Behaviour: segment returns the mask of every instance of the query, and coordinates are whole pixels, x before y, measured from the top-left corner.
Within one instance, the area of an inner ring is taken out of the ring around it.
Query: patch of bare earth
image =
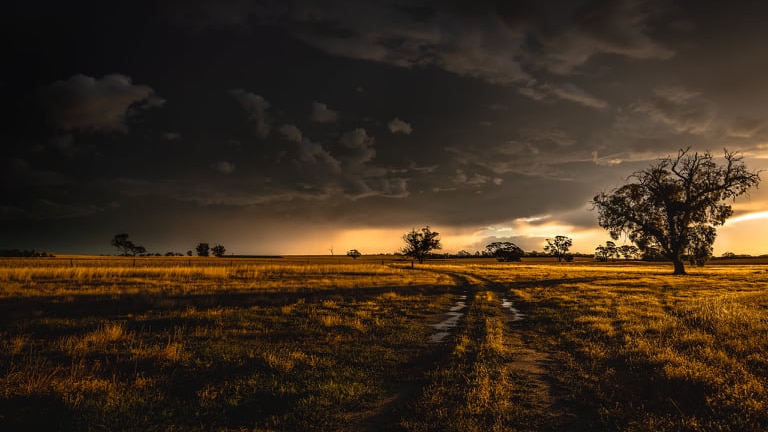
[[[589,419],[580,419],[576,410],[570,408],[568,401],[571,397],[567,390],[561,388],[560,367],[552,355],[544,349],[547,345],[538,340],[543,336],[535,330],[535,324],[529,321],[534,318],[531,310],[526,310],[526,318],[519,320],[510,318],[507,327],[507,337],[514,350],[513,357],[507,366],[517,385],[518,402],[524,409],[523,414],[515,427],[515,431],[570,431],[591,430]]]

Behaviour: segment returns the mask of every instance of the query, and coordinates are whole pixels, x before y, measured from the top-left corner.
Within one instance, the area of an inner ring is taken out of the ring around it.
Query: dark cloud
[[[306,138],[303,138],[298,144],[298,162],[316,165],[320,165],[328,169],[333,172],[339,172],[341,169],[341,163],[333,157],[320,143],[313,142]]]
[[[368,136],[366,130],[362,128],[357,128],[353,130],[345,132],[339,139],[339,143],[349,151],[344,157],[352,167],[357,168],[362,165],[372,161],[375,157],[376,153],[374,146],[375,141],[373,137]]]
[[[292,124],[287,124],[281,126],[279,130],[284,137],[290,141],[301,142],[303,138],[302,132],[300,131],[298,127]]]
[[[471,22],[461,15],[462,10],[443,10],[439,13],[414,13],[414,10],[432,10],[440,7],[436,4],[429,6],[396,7],[386,2],[368,2],[338,1],[327,4],[308,1],[296,2],[292,19],[298,24],[307,24],[306,29],[297,34],[308,43],[335,55],[380,62],[406,68],[435,66],[459,75],[479,78],[496,83],[509,84],[529,80],[528,74],[521,70],[520,64],[515,60],[515,50],[522,40],[521,35],[510,31],[491,13],[493,9],[487,8],[486,14],[473,16]],[[319,24],[346,30],[342,32],[315,31]]]
[[[115,131],[128,132],[126,120],[140,111],[163,105],[165,101],[155,95],[153,89],[145,85],[134,85],[130,77],[119,74],[111,74],[98,79],[81,74],[77,74],[64,81],[57,81],[42,90],[41,95],[51,122],[58,128],[65,131],[74,130],[108,132]]]
[[[240,104],[245,111],[249,119],[255,123],[258,136],[264,138],[270,134],[272,119],[267,110],[272,106],[262,96],[240,89],[234,89],[229,92]]]
[[[648,114],[653,120],[669,126],[678,132],[686,132],[694,134],[703,134],[708,132],[716,114],[715,104],[708,100],[700,93],[687,90],[683,88],[664,88],[656,89],[652,97],[637,103],[634,108],[636,111]]]
[[[413,131],[411,124],[402,120],[398,118],[394,118],[396,119],[391,120],[387,125],[391,133],[401,133],[406,135],[410,135]]]
[[[315,101],[312,104],[312,110],[310,116],[310,120],[314,122],[321,123],[326,123],[335,122],[338,116],[337,112],[331,109],[325,104]]]
[[[170,141],[178,140],[182,138],[181,134],[177,132],[167,132],[162,134],[163,138]]]
[[[534,1],[502,2],[499,8],[500,16],[513,30],[525,31],[528,37],[526,55],[527,61],[542,66],[555,73],[566,74],[583,65],[595,56],[609,54],[638,59],[668,59],[676,53],[651,37],[653,31],[652,24],[656,18],[669,14],[670,6],[667,2],[644,2],[634,0]]]
[[[545,237],[571,233],[580,243],[606,241],[587,204],[595,193],[620,185],[630,173],[686,146],[698,150],[741,149],[753,169],[765,168],[768,87],[762,85],[768,66],[762,45],[768,32],[760,20],[766,6],[634,0],[413,2],[383,0],[193,1],[180,5],[170,2],[103,7],[43,2],[44,7],[21,6],[2,17],[3,47],[11,67],[0,71],[0,89],[13,110],[2,130],[2,247],[45,247],[79,241],[85,252],[110,253],[108,239],[120,230],[157,239],[158,248],[173,249],[191,235],[221,239],[233,253],[281,253],[285,250],[324,253],[329,237],[376,230],[391,234],[392,245],[377,239],[376,248],[396,250],[400,231],[428,223],[445,234],[446,250],[481,248],[492,239],[511,240],[526,249],[541,249]],[[757,192],[739,215],[764,207],[765,196]],[[364,249],[361,238],[348,247]]]
[[[226,161],[222,161],[215,163],[213,166],[214,170],[222,174],[228,175],[233,173],[235,170],[235,166],[233,163]]]

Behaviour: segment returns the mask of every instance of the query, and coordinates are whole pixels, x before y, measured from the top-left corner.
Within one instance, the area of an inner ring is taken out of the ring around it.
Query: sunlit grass
[[[509,284],[511,293],[528,305],[530,322],[538,322],[549,337],[530,341],[538,347],[555,353],[563,369],[557,370],[564,387],[572,389],[573,404],[596,414],[593,424],[623,430],[762,430],[768,422],[768,378],[766,366],[768,357],[768,295],[764,283],[766,275],[764,266],[696,268],[689,277],[673,277],[656,267],[619,266],[607,268],[573,266],[555,281],[551,276],[524,283],[528,287],[520,288],[522,275],[509,276],[491,272],[484,273],[500,283]]]
[[[307,264],[300,261],[199,259],[159,259],[155,262],[150,258],[112,258],[106,259],[79,260],[72,265],[68,259],[37,261],[27,259],[9,260],[0,266],[0,296],[35,296],[99,294],[152,294],[175,295],[200,294],[225,291],[230,292],[241,290],[286,291],[305,289],[371,287],[433,284],[440,282],[441,275],[427,272],[412,272],[406,264],[383,264],[378,261],[364,261],[340,260],[336,263]]]
[[[768,271],[761,265],[717,265],[691,269],[688,277],[672,277],[669,266],[643,263],[499,263],[490,261],[432,262],[411,269],[410,262],[294,259],[231,260],[106,258],[89,260],[2,260],[0,268],[0,429],[93,430],[510,430],[735,431],[768,429]],[[467,295],[465,316],[443,343],[429,344],[433,324],[462,296]],[[526,317],[514,322],[501,306],[502,297],[511,299]]]
[[[110,260],[107,267],[72,268],[65,259],[59,266],[1,266],[4,311],[11,314],[0,332],[0,416],[19,419],[18,426],[102,430],[238,430],[242,429],[335,430],[346,424],[346,413],[372,409],[394,389],[398,368],[426,348],[430,330],[423,321],[442,311],[451,300],[452,279],[437,273],[378,263],[310,264],[257,262],[212,266],[206,263],[193,267],[132,266],[132,260]],[[23,414],[41,404],[55,404],[64,413],[52,420]]]

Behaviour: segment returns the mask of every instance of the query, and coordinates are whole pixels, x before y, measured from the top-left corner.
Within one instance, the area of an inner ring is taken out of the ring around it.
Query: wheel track
[[[502,300],[507,292],[507,286],[471,273],[459,272],[442,272],[455,280],[456,285],[467,292],[465,318],[456,329],[456,333],[445,342],[451,346],[445,352],[451,351],[443,367],[454,370],[454,380],[446,384],[431,382],[426,386],[418,403],[422,408],[421,416],[429,416],[430,397],[434,401],[434,387],[444,385],[446,394],[451,394],[456,400],[444,402],[453,403],[458,414],[446,419],[435,418],[431,421],[444,420],[448,423],[437,425],[418,421],[405,429],[420,430],[438,429],[448,430],[558,430],[562,413],[556,409],[547,366],[550,362],[547,354],[526,346],[523,341],[527,337],[520,326],[513,324],[513,315],[502,310]],[[449,380],[436,367],[431,376]]]
[[[380,431],[387,430],[456,430],[509,430],[526,431],[563,430],[565,415],[559,408],[550,383],[548,366],[551,362],[548,355],[525,345],[524,340],[533,336],[513,322],[511,313],[503,311],[502,301],[508,290],[507,286],[471,273],[430,270],[438,272],[453,279],[456,287],[455,295],[466,295],[464,315],[451,334],[441,342],[432,346],[406,365],[405,369],[414,379],[402,385],[395,394],[381,402],[378,407],[352,423],[350,430]]]

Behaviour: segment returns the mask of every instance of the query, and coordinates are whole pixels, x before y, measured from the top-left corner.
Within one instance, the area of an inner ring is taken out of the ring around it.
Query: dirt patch
[[[542,413],[551,411],[552,406],[551,387],[545,378],[548,372],[542,365],[548,360],[548,356],[535,350],[523,348],[519,351],[508,365],[514,374],[522,378],[525,384],[524,387],[527,394],[527,402]]]

